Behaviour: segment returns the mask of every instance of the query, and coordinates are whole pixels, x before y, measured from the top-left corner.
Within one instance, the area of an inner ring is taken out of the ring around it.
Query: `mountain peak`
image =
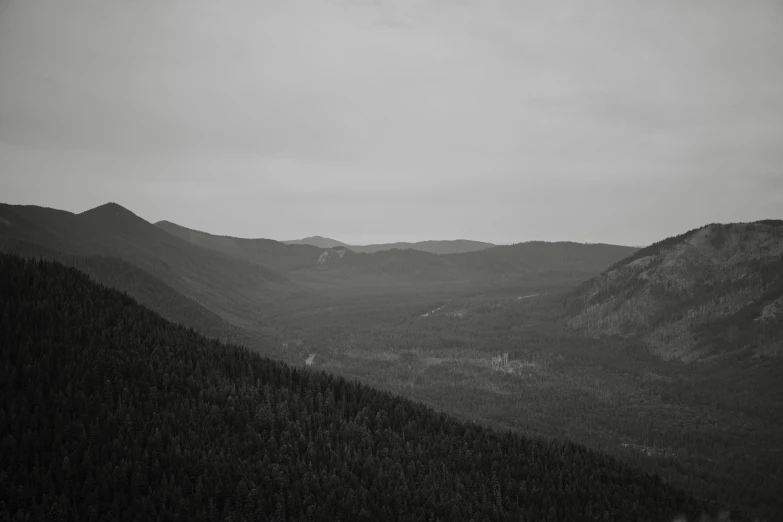
[[[107,203],[83,212],[78,215],[85,216],[104,216],[121,215],[137,217],[134,213],[122,206],[114,202],[109,202]]]

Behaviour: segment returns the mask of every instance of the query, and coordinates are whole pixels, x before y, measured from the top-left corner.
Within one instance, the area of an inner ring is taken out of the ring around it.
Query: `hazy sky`
[[[83,211],[111,200],[152,221],[165,219],[213,233],[284,239],[320,234],[351,243],[460,238],[508,243],[533,239],[646,244],[706,223],[783,217],[783,0],[0,0],[0,201]]]

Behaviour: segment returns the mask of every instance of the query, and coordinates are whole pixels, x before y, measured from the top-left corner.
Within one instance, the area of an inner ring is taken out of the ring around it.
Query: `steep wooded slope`
[[[783,223],[771,221],[753,223],[709,225],[657,243],[612,266],[603,274],[583,284],[569,299],[569,324],[592,335],[615,335],[641,338],[652,351],[664,358],[691,361],[732,352],[744,352],[752,356],[780,356],[783,337]]]
[[[154,276],[119,258],[95,255],[85,256],[64,253],[32,244],[19,242],[12,248],[0,247],[8,253],[14,253],[25,258],[44,259],[61,263],[76,268],[90,276],[96,282],[126,293],[141,304],[161,314],[164,318],[177,324],[196,329],[200,333],[207,336],[226,340],[240,337],[245,338],[242,332],[230,325],[214,313],[176,291]]]
[[[288,244],[268,239],[247,239],[215,235],[183,227],[167,221],[161,221],[155,225],[171,234],[198,246],[210,249],[251,262],[262,264],[276,271],[285,272],[312,267],[316,264],[324,249],[315,246],[303,244]]]
[[[286,277],[257,263],[253,263],[198,246],[171,235],[118,205],[110,203],[80,214],[39,207],[0,205],[0,244],[10,251],[31,244],[68,254],[83,255],[100,255],[120,258],[158,278],[170,287],[233,322],[241,322],[240,318],[246,311],[286,293],[291,285]]]

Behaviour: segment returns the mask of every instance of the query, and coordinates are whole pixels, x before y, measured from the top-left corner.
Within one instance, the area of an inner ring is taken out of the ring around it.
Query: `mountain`
[[[433,240],[417,242],[400,242],[381,244],[359,245],[349,245],[336,240],[319,236],[314,236],[298,240],[282,242],[289,245],[309,245],[324,249],[339,247],[344,247],[358,253],[374,253],[391,250],[414,250],[437,254],[448,254],[472,252],[482,250],[496,246],[490,243],[460,239],[456,240]]]
[[[570,243],[529,242],[516,245],[494,247],[475,252],[439,255],[416,250],[383,250],[373,253],[357,253],[344,246],[325,250],[319,259],[317,267],[307,273],[317,277],[350,279],[354,281],[381,282],[401,281],[410,282],[483,282],[522,278],[526,280],[556,277],[579,278],[586,279],[601,273],[607,267],[637,250],[633,248],[609,245],[589,245]]]
[[[697,517],[705,506],[657,477],[574,443],[528,438],[509,432],[501,433],[455,419],[419,404],[344,379],[274,362],[235,345],[225,345],[168,322],[119,292],[93,283],[85,274],[56,263],[0,254],[0,328],[5,342],[0,364],[0,446],[0,520],[236,520],[671,520],[679,514]]]
[[[288,272],[315,266],[323,251],[322,248],[306,244],[288,244],[268,239],[247,239],[214,235],[183,227],[167,221],[160,221],[155,225],[170,234],[200,247],[209,249],[250,262],[261,264],[279,272]]]
[[[409,243],[410,242],[402,242],[383,244],[375,244],[362,246],[352,245],[348,246],[353,252],[368,253],[373,253],[388,250],[405,250],[409,249],[438,254],[451,254],[473,252],[487,249],[496,246],[494,244],[476,241],[457,239],[459,240],[433,240]]]
[[[269,302],[287,291],[291,284],[285,276],[257,263],[253,263],[198,246],[170,234],[137,216],[119,205],[110,203],[79,214],[33,206],[15,206],[0,204],[0,246],[12,251],[28,243],[67,254],[87,256],[98,255],[120,258],[147,272],[178,292],[210,309],[231,322],[242,323],[241,317],[265,302]]]
[[[448,260],[458,266],[474,271],[480,271],[495,275],[523,274],[556,275],[576,275],[597,274],[603,271],[606,267],[635,252],[637,248],[603,244],[584,244],[572,242],[553,242],[531,241],[512,245],[495,247],[475,252],[443,256]]]
[[[637,248],[602,244],[552,243],[537,241],[507,246],[494,246],[484,243],[461,241],[415,243],[430,249],[451,250],[484,247],[478,250],[438,254],[417,248],[387,248],[383,245],[373,247],[367,252],[357,252],[355,246],[339,246],[324,248],[300,244],[288,244],[266,239],[245,239],[213,235],[190,229],[165,221],[155,224],[167,232],[193,244],[250,262],[260,263],[295,279],[308,280],[328,280],[359,284],[382,284],[396,281],[419,282],[461,282],[513,277],[591,277],[600,273],[608,266],[635,252]]]
[[[572,327],[592,335],[615,336],[640,339],[649,350],[663,358],[690,361],[742,355],[757,357],[783,355],[783,221],[768,220],[754,223],[711,224],[653,244],[614,264],[601,275],[581,285],[568,299],[568,321]]]
[[[311,236],[304,239],[284,241],[282,242],[289,245],[308,245],[317,247],[322,249],[326,249],[336,247],[348,247],[348,245],[339,241],[332,239],[319,236]]]
[[[69,255],[33,244],[18,243],[13,252],[26,258],[54,261],[76,268],[88,275],[96,282],[126,293],[140,303],[156,311],[168,320],[196,330],[207,336],[222,339],[235,339],[239,337],[238,332],[214,313],[192,300],[177,292],[157,278],[122,259],[95,255],[87,256]]]

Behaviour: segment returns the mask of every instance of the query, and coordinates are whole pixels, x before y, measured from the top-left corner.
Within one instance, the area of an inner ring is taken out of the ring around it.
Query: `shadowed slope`
[[[280,272],[286,272],[311,267],[316,264],[323,249],[311,245],[301,244],[288,244],[268,239],[247,239],[214,235],[186,228],[167,221],[161,221],[155,225],[172,235],[204,248],[211,249],[247,261],[262,264]]]
[[[234,340],[245,337],[244,333],[228,324],[217,315],[194,301],[177,292],[157,278],[120,258],[97,255],[84,256],[67,254],[30,243],[18,242],[11,248],[8,244],[0,248],[26,258],[35,259],[45,259],[76,268],[88,275],[96,282],[126,293],[143,305],[155,311],[168,320],[195,330],[206,336],[226,340]]]
[[[40,207],[0,205],[4,223],[0,228],[0,241],[12,250],[16,244],[29,243],[70,254],[89,255],[95,254],[121,258],[157,277],[170,287],[232,321],[239,321],[246,310],[273,299],[286,292],[291,283],[284,276],[256,263],[252,263],[197,246],[165,232],[118,205],[107,204],[77,215],[67,212]]]

